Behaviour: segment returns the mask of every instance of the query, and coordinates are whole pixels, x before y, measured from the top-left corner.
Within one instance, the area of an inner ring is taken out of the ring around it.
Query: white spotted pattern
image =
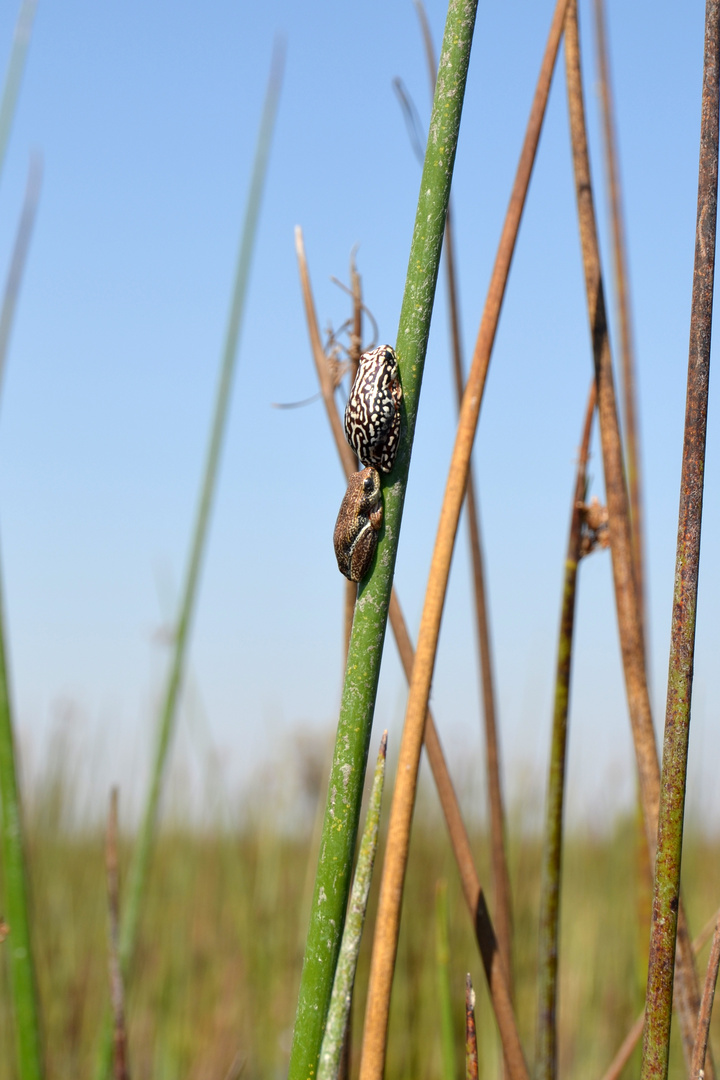
[[[387,344],[362,355],[359,362],[358,370],[345,411],[344,426],[347,440],[364,466],[373,466],[385,474],[392,470],[398,448],[400,429],[400,404],[402,392],[398,377],[398,364],[394,349]]]

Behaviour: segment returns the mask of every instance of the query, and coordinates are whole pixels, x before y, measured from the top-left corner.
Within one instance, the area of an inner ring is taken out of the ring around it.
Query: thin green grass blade
[[[438,982],[438,999],[441,1027],[441,1038],[442,1080],[456,1080],[454,1035],[453,1030],[453,1017],[449,962],[450,957],[449,946],[449,926],[447,896],[447,881],[441,880],[437,882],[435,914],[436,930],[436,959]]]
[[[349,1019],[357,962],[369,895],[378,840],[380,814],[386,765],[387,730],[381,740],[360,848],[347,918],[345,924],[325,1030],[321,1049],[317,1080],[337,1080],[347,1025]]]
[[[2,811],[2,847],[4,890],[4,919],[10,929],[2,950],[7,951],[13,1004],[18,1080],[39,1080],[43,1076],[39,1013],[31,941],[28,887],[24,849],[21,805],[17,779],[12,716],[5,647],[4,617],[0,597],[0,796]]]
[[[0,802],[2,818],[2,852],[4,885],[3,914],[10,931],[4,947],[7,951],[13,1004],[18,1079],[35,1080],[43,1075],[39,1009],[31,941],[28,885],[24,849],[21,802],[17,776],[11,704],[6,661],[2,601],[0,596]],[[35,159],[30,166],[28,182],[0,315],[0,376],[3,370],[38,200],[41,171]]]
[[[199,577],[206,540],[222,445],[225,431],[245,299],[279,97],[284,59],[284,47],[278,46],[275,50],[261,122],[238,257],[211,432],[185,581],[174,638],[174,647],[158,729],[157,742],[148,795],[137,842],[129,868],[127,898],[121,926],[119,949],[121,969],[126,982],[131,967],[150,864],[167,757],[174,726],[184,671],[187,646],[196,600]],[[108,1077],[111,1055],[109,1023],[104,1034],[97,1077]]]
[[[9,137],[14,117],[35,15],[38,0],[22,0],[16,24],[13,43],[0,105],[0,174],[2,173]]]
[[[352,631],[316,879],[313,906],[304,959],[289,1070],[289,1080],[306,1080],[315,1075],[345,916],[365,771],[413,438],[459,130],[476,10],[476,0],[450,0],[426,151],[396,345],[403,391],[403,423],[398,455],[393,471],[384,482],[384,523],[371,573],[359,587]]]
[[[42,159],[37,155],[32,155],[30,163],[23,208],[17,231],[0,314],[0,384],[3,377],[12,327],[37,210],[42,182]]]

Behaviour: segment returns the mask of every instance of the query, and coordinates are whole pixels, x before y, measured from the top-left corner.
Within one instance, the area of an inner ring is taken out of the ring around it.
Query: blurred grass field
[[[221,1080],[236,1075],[267,1080],[285,1077],[316,855],[311,835],[294,836],[253,814],[241,825],[199,829],[185,825],[167,826],[161,833],[151,877],[138,957],[127,1000],[131,1074],[137,1080]],[[566,846],[562,905],[560,1023],[560,1076],[601,1077],[641,1007],[644,995],[650,892],[638,874],[640,835],[637,821],[625,817],[606,835],[570,833]],[[35,934],[48,1080],[75,1080],[93,1075],[100,1028],[108,999],[106,898],[103,830],[79,831],[64,823],[62,779],[30,801],[29,840]],[[481,1077],[499,1077],[498,1042],[476,946],[434,794],[427,790],[418,809],[412,843],[391,1019],[387,1075],[394,1080],[422,1080],[441,1076],[441,1052],[435,945],[435,887],[440,878],[448,881],[450,967],[456,1026],[456,1075],[463,1076],[464,973],[470,970],[476,987]],[[516,1002],[527,1056],[533,1047],[540,852],[539,841],[510,828],[510,860],[514,897]],[[720,890],[720,843],[688,829],[683,877],[692,930],[696,935],[713,913]],[[355,1006],[356,1031],[363,1011],[378,880],[376,876],[359,967]],[[6,966],[0,965],[0,1048],[12,1046]],[[476,829],[472,844],[490,900],[492,896],[487,837]],[[0,1080],[15,1078],[12,1053],[0,1049]],[[685,1075],[678,1045],[674,1045],[671,1076]],[[637,1076],[639,1058],[636,1054],[622,1075]],[[121,848],[121,866],[128,866],[128,838]],[[706,964],[707,945],[699,957],[701,971]],[[715,1043],[719,1046],[720,1022],[715,1022]]]

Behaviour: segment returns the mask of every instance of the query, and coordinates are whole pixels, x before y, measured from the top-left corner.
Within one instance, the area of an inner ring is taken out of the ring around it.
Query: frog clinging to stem
[[[339,569],[350,580],[360,582],[368,572],[378,541],[378,531],[382,525],[383,513],[380,476],[375,468],[368,467],[350,476],[347,489],[340,508],[334,531],[334,547]]]
[[[398,449],[401,423],[400,405],[402,398],[402,391],[399,379],[397,355],[391,345],[384,345],[364,353],[360,357],[357,374],[352,387],[345,411],[344,426],[347,440],[363,464],[367,466],[373,466],[383,473],[391,473]]]

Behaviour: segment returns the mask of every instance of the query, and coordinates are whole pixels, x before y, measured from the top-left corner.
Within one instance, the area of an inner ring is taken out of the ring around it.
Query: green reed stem
[[[3,948],[8,952],[10,980],[13,1005],[18,1080],[40,1080],[43,1074],[39,1013],[31,941],[28,887],[24,849],[21,805],[17,779],[11,704],[6,661],[2,601],[0,596],[0,803],[2,811],[2,848],[4,891],[4,919],[10,930]]]
[[[28,887],[24,850],[21,803],[17,777],[12,715],[5,652],[2,602],[0,597],[0,802],[2,822],[2,850],[4,889],[4,917],[10,930],[6,946],[9,956],[10,981],[13,1004],[18,1079],[35,1080],[43,1075],[41,1030],[31,939]],[[37,159],[33,159],[30,166],[28,182],[0,315],[0,377],[3,370],[38,200],[41,170]],[[0,124],[7,105],[5,97],[0,108]],[[23,42],[26,51],[29,26]],[[17,31],[13,59],[18,47]]]
[[[285,52],[276,47],[264,105],[240,245],[210,437],[183,592],[174,637],[174,647],[158,729],[150,786],[137,841],[129,867],[127,897],[120,931],[119,952],[122,973],[127,983],[136,942],[139,922],[147,884],[165,768],[183,679],[187,646],[195,605],[200,572],[206,541],[222,446],[225,432],[242,318],[279,96]],[[108,1024],[100,1055],[98,1077],[102,1080],[108,1075],[111,1057],[110,1029]]]
[[[580,504],[585,495],[587,462],[591,429],[596,400],[595,387],[593,382],[587,408],[573,495],[565,569],[557,659],[555,693],[542,867],[538,961],[538,1016],[536,1038],[535,1080],[553,1080],[557,1074],[557,1024],[556,1020],[560,894],[568,712],[576,598],[577,575],[581,549],[581,515]]]
[[[709,381],[717,212],[718,164],[720,132],[720,2],[707,0],[706,11],[699,173],[686,406],[666,711],[658,831],[641,1078],[666,1078],[668,1071],[687,765],[693,673]]]
[[[312,911],[301,980],[289,1072],[289,1080],[308,1080],[315,1075],[345,915],[365,771],[420,390],[439,266],[477,4],[477,0],[450,0],[431,119],[396,345],[403,391],[403,422],[399,451],[393,471],[384,482],[384,523],[371,572],[359,588],[350,644],[324,823]]]
[[[456,1080],[453,1014],[449,962],[450,958],[449,941],[449,925],[447,895],[447,880],[439,880],[436,886],[435,922],[436,930],[436,954],[438,1003],[441,1027],[441,1059],[442,1063],[441,1074],[442,1080]]]
[[[380,814],[386,766],[387,730],[381,740],[357,863],[348,912],[345,924],[319,1062],[317,1080],[336,1080],[339,1072],[344,1041],[350,1015],[354,982],[360,945],[367,907],[378,840]]]

